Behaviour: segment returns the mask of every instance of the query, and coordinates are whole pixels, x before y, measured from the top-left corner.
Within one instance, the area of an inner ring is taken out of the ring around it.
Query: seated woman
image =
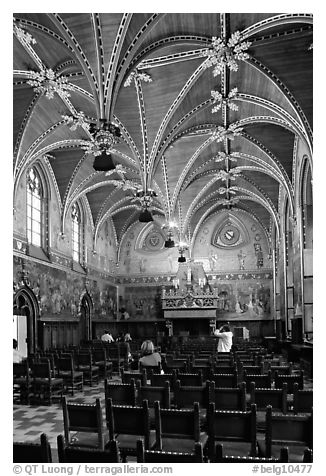
[[[161,362],[161,357],[159,353],[158,352],[154,352],[154,345],[152,341],[148,340],[147,340],[142,343],[141,348],[141,357],[139,360],[140,365],[145,367],[148,366],[158,366]]]

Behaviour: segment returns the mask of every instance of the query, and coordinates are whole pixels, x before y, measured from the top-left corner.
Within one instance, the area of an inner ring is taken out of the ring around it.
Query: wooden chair
[[[287,385],[288,384],[284,383],[282,389],[260,388],[256,388],[254,382],[250,382],[250,400],[251,404],[256,404],[258,410],[265,409],[269,404],[274,411],[278,411],[283,413],[283,414],[287,413]]]
[[[300,371],[299,374],[295,375],[281,375],[277,372],[275,372],[275,388],[282,388],[283,384],[283,383],[287,383],[287,392],[291,394],[293,394],[294,390],[294,384],[297,383],[298,385],[298,389],[303,390],[304,384],[303,375],[303,371]]]
[[[20,363],[13,363],[13,399],[14,403],[25,404],[30,404],[30,398],[32,394],[32,386],[30,372],[27,360]]]
[[[62,399],[63,418],[64,428],[64,434],[67,445],[94,448],[98,448],[104,451],[105,443],[109,440],[107,432],[104,429],[100,400],[97,397],[95,404],[79,404],[71,402],[67,402],[65,395]]]
[[[119,343],[109,343],[111,344],[106,344],[105,347],[109,361],[111,361],[113,365],[113,371],[120,373],[123,368],[124,368],[125,362],[125,357],[120,354],[120,348]]]
[[[281,448],[279,458],[266,458],[258,456],[254,457],[246,456],[228,456],[223,454],[223,444],[217,443],[215,449],[215,459],[210,462],[219,463],[262,463],[266,464],[281,463],[288,463],[288,448]]]
[[[221,387],[215,388],[215,383],[211,381],[210,396],[210,401],[215,403],[215,408],[218,410],[233,410],[246,411],[246,385],[243,381],[238,388],[223,388]]]
[[[203,380],[201,372],[197,373],[182,373],[178,371],[176,373],[176,380],[179,380],[181,385],[184,386],[202,386],[203,384]]]
[[[104,383],[105,395],[105,402],[107,408],[107,403],[110,398],[114,405],[123,405],[136,406],[136,391],[135,380],[131,379],[130,383],[116,383],[110,382],[110,384],[106,378]]]
[[[57,359],[57,367],[58,377],[63,379],[64,385],[67,392],[71,392],[71,395],[74,395],[74,391],[83,391],[83,372],[76,371],[73,364],[73,359],[71,355],[70,357],[60,358]]]
[[[140,381],[138,379],[136,384],[137,392],[137,402],[138,406],[142,405],[143,400],[147,400],[149,406],[153,407],[155,401],[159,401],[162,408],[170,408],[171,402],[170,385],[168,381],[164,381],[164,386],[142,386]]]
[[[154,402],[155,416],[156,446],[154,449],[160,451],[172,451],[176,448],[181,452],[192,452],[195,443],[200,443],[204,446],[207,441],[207,434],[200,431],[200,421],[199,406],[198,402],[193,403],[192,409],[161,409],[159,402]]]
[[[249,388],[250,383],[253,382],[255,383],[255,387],[260,388],[272,388],[272,375],[270,369],[266,375],[247,374],[247,373],[244,369],[243,376],[243,380]]]
[[[99,373],[100,377],[105,378],[103,379],[112,378],[113,364],[111,361],[109,361],[107,357],[105,348],[96,347],[92,349],[92,358],[95,366],[99,367]]]
[[[150,450],[145,450],[144,445],[142,440],[137,440],[137,463],[203,463],[203,449],[201,443],[195,443],[194,447],[194,451],[191,453],[171,452]]]
[[[308,412],[310,413],[313,406],[313,389],[301,390],[300,391],[298,383],[294,383],[293,388],[293,410],[295,414],[300,413],[304,413]]]
[[[257,456],[257,435],[256,412],[256,405],[252,404],[250,411],[235,411],[215,410],[215,405],[212,401],[209,405],[207,418],[208,430],[208,456],[211,461],[214,459],[215,451],[215,443],[223,441],[228,454],[235,456]]]
[[[137,456],[136,443],[137,437],[143,439],[145,450],[153,449],[156,443],[155,436],[155,432],[150,430],[150,423],[148,403],[145,399],[142,404],[142,407],[135,407],[120,405],[113,405],[112,400],[108,398],[108,403],[107,407],[108,411],[107,418],[108,419],[110,440],[117,439],[122,459],[125,463],[128,456]]]
[[[133,379],[135,381],[140,380],[143,386],[147,385],[147,373],[145,368],[141,371],[125,371],[123,368],[121,371],[121,375],[122,383],[129,384],[130,384]]]
[[[91,387],[95,383],[99,383],[99,368],[97,365],[93,365],[92,360],[92,355],[90,351],[85,352],[80,352],[76,354],[76,359],[77,367],[79,371],[83,372],[83,378],[85,385],[87,382]]]
[[[290,365],[269,365],[268,369],[271,370],[273,379],[275,378],[276,372],[280,375],[292,375],[293,368],[292,364],[288,364]]]
[[[166,374],[152,374],[150,377],[150,381],[152,386],[164,386],[164,381],[168,381],[170,385],[170,388],[174,388],[175,383],[176,379],[176,373],[174,370],[172,373]]]
[[[209,380],[209,378],[212,372],[212,364],[209,362],[205,363],[207,364],[200,364],[202,365],[196,364],[192,364],[190,367],[190,372],[193,373],[201,374],[203,379],[203,381]]]
[[[246,371],[247,374],[252,375],[262,375],[263,373],[263,369],[262,365],[242,365],[241,363],[240,368],[238,366],[238,370]]]
[[[52,463],[52,459],[51,448],[46,434],[42,433],[40,436],[40,443],[36,443],[24,442],[25,443],[15,442],[13,444],[13,463]]]
[[[302,462],[302,456],[305,449],[313,449],[313,426],[312,413],[308,415],[278,414],[273,414],[271,405],[266,407],[266,425],[265,440],[261,440],[258,442],[259,454],[265,457],[275,457],[276,447],[280,445],[289,447],[289,462]]]
[[[229,374],[215,373],[211,372],[208,378],[209,380],[214,382],[215,383],[215,387],[230,388],[236,388],[238,384],[238,373],[239,372],[235,371],[233,373]]]
[[[212,391],[212,386],[211,382],[207,381],[205,385],[197,386],[185,386],[181,385],[179,378],[176,382],[174,390],[174,402],[177,408],[193,408],[193,403],[197,401],[201,409],[208,409],[208,405],[210,400],[210,396]]]
[[[96,448],[89,448],[74,446],[76,447],[70,445],[65,442],[63,435],[58,435],[57,440],[58,455],[59,463],[120,463],[120,456],[117,441],[113,440],[108,442],[106,445],[105,450],[101,450]]]
[[[228,364],[228,365],[223,363],[223,365],[221,364],[214,364],[212,367],[212,371],[213,373],[226,374],[231,374],[235,371],[237,370],[236,365],[234,364]]]
[[[32,366],[32,383],[33,399],[34,403],[39,403],[52,404],[53,398],[61,398],[63,393],[63,378],[53,378],[51,371],[50,362],[48,361],[43,363],[34,363]]]

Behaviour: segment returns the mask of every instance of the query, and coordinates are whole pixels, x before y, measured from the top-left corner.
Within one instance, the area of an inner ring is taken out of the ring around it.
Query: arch
[[[92,338],[92,321],[94,306],[93,301],[90,295],[86,289],[80,296],[79,307],[79,331],[80,341],[91,340]]]
[[[14,313],[26,316],[27,320],[27,346],[28,354],[34,354],[38,346],[37,327],[37,322],[40,315],[40,311],[38,302],[37,298],[31,288],[25,283],[15,294],[13,298],[13,307]]]

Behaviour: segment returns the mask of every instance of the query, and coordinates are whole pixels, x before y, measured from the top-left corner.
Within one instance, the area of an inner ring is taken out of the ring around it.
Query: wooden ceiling
[[[124,178],[157,191],[155,212],[177,220],[181,229],[190,239],[202,215],[208,216],[224,208],[218,189],[227,185],[216,174],[229,166],[226,161],[214,161],[219,151],[238,155],[231,167],[239,166],[240,174],[232,183],[239,198],[236,207],[250,212],[260,221],[268,234],[272,216],[276,220],[280,187],[287,185],[288,193],[292,193],[293,150],[298,136],[311,145],[312,135],[312,14],[242,14],[205,13],[131,14],[40,14],[16,13],[14,17],[14,116],[13,128],[15,185],[35,160],[43,161],[56,181],[61,200],[61,211],[63,216],[74,201],[82,198],[88,201],[90,218],[95,226],[111,215],[119,241],[134,221],[138,220],[137,206],[130,191],[115,187],[115,181],[122,179],[116,171],[108,176],[103,172],[95,172],[92,166],[94,157],[85,153],[81,142],[90,139],[83,127],[71,130],[61,117],[83,112],[90,123],[103,118],[120,126],[122,137],[112,154],[115,162],[126,168]],[[226,66],[220,75],[213,77],[212,68],[205,68],[205,52],[214,36],[228,39],[236,30],[241,32],[242,40],[251,42],[248,50],[249,58],[238,62],[238,71],[230,71]],[[68,80],[70,97],[66,100],[56,93],[52,99],[36,92],[29,83],[31,71],[40,71],[41,67],[51,69]],[[226,97],[235,86],[239,89],[235,102],[239,109],[235,112],[224,105],[214,114],[211,90],[219,90]],[[227,128],[233,124],[243,128],[240,136],[218,142],[212,140],[212,133],[219,125]],[[127,87],[124,82],[135,71],[139,75]],[[149,82],[140,73],[149,75]]]

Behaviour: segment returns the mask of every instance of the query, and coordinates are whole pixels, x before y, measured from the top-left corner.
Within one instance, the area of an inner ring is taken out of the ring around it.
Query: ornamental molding
[[[238,98],[238,88],[236,87],[229,92],[227,96],[225,96],[219,91],[213,90],[211,91],[211,95],[213,99],[213,104],[215,104],[211,112],[214,113],[218,112],[222,107],[223,106],[229,108],[229,109],[234,111],[238,111],[239,107],[235,104],[234,100]]]
[[[73,90],[73,85],[68,83],[68,78],[55,72],[50,68],[49,69],[42,67],[39,72],[33,71],[29,71],[29,76],[30,78],[27,82],[33,89],[35,93],[45,95],[49,99],[53,99],[56,92],[61,98],[66,98],[70,97],[69,90]]]
[[[242,41],[242,37],[240,31],[235,31],[227,41],[224,39],[216,37],[212,37],[211,47],[208,48],[203,51],[202,56],[206,56],[207,58],[204,64],[204,68],[214,67],[213,70],[213,76],[215,77],[219,75],[223,72],[225,67],[226,67],[235,72],[238,71],[238,62],[249,59],[249,54],[245,51],[251,46],[251,42],[247,41]]]
[[[141,72],[136,69],[135,70],[131,72],[124,83],[124,87],[129,87],[132,83],[133,81],[136,85],[137,80],[149,83],[152,82],[152,78],[151,77],[148,73],[144,72]]]

